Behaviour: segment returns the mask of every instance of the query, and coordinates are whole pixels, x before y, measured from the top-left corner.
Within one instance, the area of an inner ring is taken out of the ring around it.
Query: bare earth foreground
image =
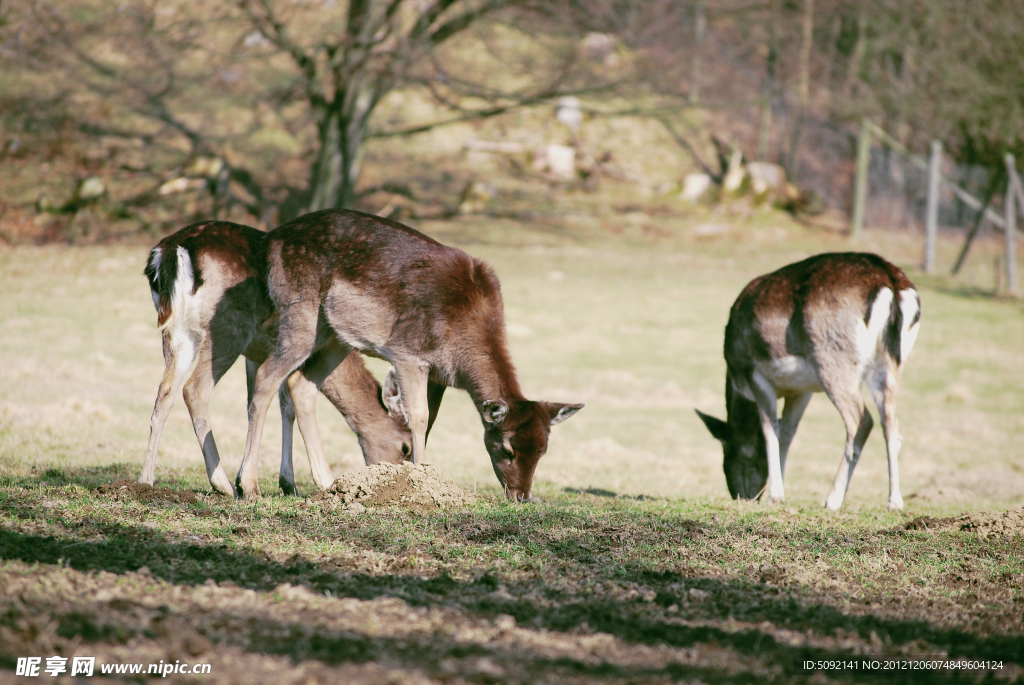
[[[749,278],[817,252],[850,248],[847,240],[792,225],[717,226],[709,238],[691,225],[651,216],[659,231],[579,233],[569,219],[555,227],[451,222],[421,228],[490,261],[502,278],[510,344],[525,391],[556,401],[587,401],[586,410],[552,431],[551,446],[537,468],[536,503],[512,506],[502,499],[482,444],[479,418],[463,392],[448,392],[430,438],[429,466],[365,469],[353,434],[323,401],[318,416],[337,482],[330,492],[315,494],[298,439],[295,462],[302,499],[269,494],[253,502],[211,496],[188,414],[178,401],[164,433],[155,489],[136,484],[162,362],[150,296],[141,275],[147,246],[0,249],[0,501],[0,682],[70,682],[71,657],[96,657],[94,679],[143,682],[149,665],[209,665],[209,674],[168,674],[167,681],[226,683],[725,683],[1024,682],[1024,393],[1024,311],[1019,300],[999,299],[978,288],[912,271],[920,253],[917,238],[871,234],[864,245],[907,269],[921,290],[925,321],[898,395],[904,513],[885,510],[885,452],[879,429],[870,437],[843,511],[831,515],[820,508],[838,464],[844,438],[838,414],[823,396],[812,401],[788,460],[785,507],[727,501],[720,449],[691,410],[723,414],[722,332],[731,302]],[[214,392],[211,417],[228,473],[237,468],[246,430],[244,372],[234,367]],[[964,657],[1002,665],[987,671],[882,670],[862,663],[900,655]],[[279,427],[272,407],[260,465],[263,493],[276,493]],[[39,678],[15,676],[18,659],[42,658]],[[54,678],[44,672],[49,657],[68,658],[67,671]],[[807,670],[804,663],[838,658],[843,670]],[[957,245],[940,243],[940,257],[952,261]]]
[[[20,656],[93,656],[98,664],[210,664],[210,674],[167,676],[181,681],[281,683],[493,683],[830,682],[978,682],[978,672],[818,672],[802,670],[803,661],[870,655],[963,656],[1001,661],[997,682],[1021,679],[1024,645],[1021,639],[1023,509],[903,522],[895,514],[829,515],[817,511],[750,505],[692,505],[619,497],[605,491],[568,493],[550,502],[523,507],[463,492],[432,466],[378,466],[339,480],[331,491],[303,500],[277,497],[241,503],[180,487],[150,487],[114,477],[120,469],[52,470],[3,488],[5,521],[0,537],[0,667],[14,669]]]

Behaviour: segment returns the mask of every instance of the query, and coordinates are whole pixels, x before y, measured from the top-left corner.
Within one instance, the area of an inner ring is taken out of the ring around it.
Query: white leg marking
[[[768,494],[769,502],[781,501],[785,498],[780,456],[779,431],[777,412],[777,391],[770,381],[759,372],[755,370],[752,376],[751,389],[755,395],[767,449],[768,471]]]

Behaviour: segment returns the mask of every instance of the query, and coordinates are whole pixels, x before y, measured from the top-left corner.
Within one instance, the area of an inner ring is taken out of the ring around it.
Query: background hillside
[[[787,208],[809,214],[849,212],[859,119],[868,116],[913,151],[924,152],[932,138],[942,139],[952,162],[997,170],[1007,150],[1024,157],[1024,73],[1018,53],[1024,41],[1024,7],[1015,2],[897,2],[836,0],[525,2],[506,0],[375,1],[249,0],[215,2],[82,0],[48,3],[6,0],[0,6],[0,239],[9,242],[92,242],[143,235],[147,241],[196,219],[216,215],[263,227],[324,206],[351,206],[413,220],[470,211],[526,221],[573,207],[605,210],[676,198],[688,173],[704,171],[718,188],[733,153],[780,165],[802,194]],[[546,155],[550,144],[571,147],[576,162],[567,174],[553,172]],[[566,96],[577,102],[556,119]],[[464,203],[467,187],[477,202]]]

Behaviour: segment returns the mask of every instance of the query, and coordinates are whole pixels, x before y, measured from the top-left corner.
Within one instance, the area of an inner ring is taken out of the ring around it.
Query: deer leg
[[[413,439],[413,448],[412,463],[417,464],[422,463],[425,457],[426,433],[430,422],[428,401],[429,373],[429,365],[417,358],[403,358],[394,360],[394,365],[398,383]]]
[[[165,331],[162,338],[165,363],[165,372],[159,385],[151,420],[151,432],[144,460],[143,468],[139,478],[139,482],[153,485],[155,478],[155,470],[158,447],[164,426],[174,402],[174,396],[179,392],[192,365],[195,354],[195,348],[191,339],[181,335],[174,339]]]
[[[316,339],[316,314],[315,309],[310,317],[299,311],[292,315],[294,329],[290,333],[288,341],[282,341],[272,355],[262,363],[256,373],[253,396],[248,408],[248,430],[245,448],[235,484],[240,496],[251,497],[259,496],[258,475],[259,449],[267,410],[274,395],[288,376],[312,354]],[[287,329],[282,314],[282,332]]]
[[[445,384],[428,381],[427,392],[428,416],[428,421],[424,441],[429,437],[429,433],[436,419],[443,396],[447,386]]]
[[[894,374],[886,369],[879,379],[871,384],[872,396],[878,407],[887,449],[889,477],[889,492],[888,505],[890,509],[898,510],[903,508],[903,499],[900,492],[898,466],[898,456],[902,441],[896,416],[895,396],[897,385],[897,380]]]
[[[800,421],[812,397],[812,393],[808,392],[797,395],[786,396],[779,428],[779,444],[780,470],[783,477],[784,476],[789,448],[794,438]]]
[[[204,456],[205,465],[210,484],[217,492],[234,497],[234,490],[221,464],[219,454],[209,421],[208,407],[216,381],[212,357],[212,346],[208,339],[201,344],[195,369],[184,385],[183,392],[184,401],[192,419],[194,430]]]
[[[297,494],[294,480],[293,463],[293,435],[296,413],[294,404],[286,383],[280,387],[278,395],[282,421],[282,443],[281,460],[279,472],[279,484],[284,494],[292,496]]]
[[[826,379],[822,378],[823,385],[827,394],[840,413],[846,427],[847,439],[843,457],[832,486],[824,504],[829,509],[835,511],[842,507],[852,475],[861,455],[862,450],[873,426],[873,420],[865,408],[858,383],[855,378],[841,389],[829,384]]]
[[[326,490],[333,484],[334,480],[320,436],[315,411],[315,402],[320,389],[325,380],[345,359],[351,351],[351,347],[337,343],[321,350],[289,377],[286,383],[288,392],[294,404],[300,432],[303,438],[309,459],[313,480],[321,490]],[[294,476],[289,485],[294,492]],[[283,490],[286,485],[282,482]]]
[[[768,464],[768,502],[781,502],[784,498],[784,487],[780,455],[779,424],[777,413],[777,392],[770,382],[756,371],[752,375],[751,380],[748,384],[755,398],[762,430],[765,438]]]
[[[252,400],[254,394],[255,384],[255,378],[259,365],[258,363],[246,357],[245,362],[246,377],[247,395],[247,406]]]

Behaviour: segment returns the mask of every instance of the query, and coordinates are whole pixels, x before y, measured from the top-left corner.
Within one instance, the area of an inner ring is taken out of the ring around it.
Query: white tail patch
[[[155,275],[154,280],[159,280],[159,269],[162,258],[162,248],[158,246],[153,248],[150,254],[149,264]]]
[[[150,269],[153,274],[153,282],[151,285],[151,295],[154,303],[154,307],[159,310],[159,293],[152,286],[154,284],[159,283],[159,270],[162,258],[162,249],[158,246],[153,248],[150,254],[149,263]]]
[[[176,387],[190,375],[196,355],[196,350],[200,336],[197,319],[198,313],[193,305],[194,270],[188,251],[179,245],[176,250],[178,261],[177,275],[172,289],[170,315],[161,328],[169,333],[171,347],[175,350],[175,355],[178,360]]]
[[[194,278],[194,272],[190,257],[186,249],[180,246],[176,249],[178,260],[177,275],[171,291],[170,304],[170,315],[161,327],[161,331],[173,325],[177,328],[183,325],[186,316],[188,305],[193,296]],[[179,324],[172,324],[177,320]]]
[[[900,305],[902,313],[900,368],[904,364],[915,343],[919,330],[920,316],[920,301],[918,292],[913,289],[907,289],[900,292]]]

